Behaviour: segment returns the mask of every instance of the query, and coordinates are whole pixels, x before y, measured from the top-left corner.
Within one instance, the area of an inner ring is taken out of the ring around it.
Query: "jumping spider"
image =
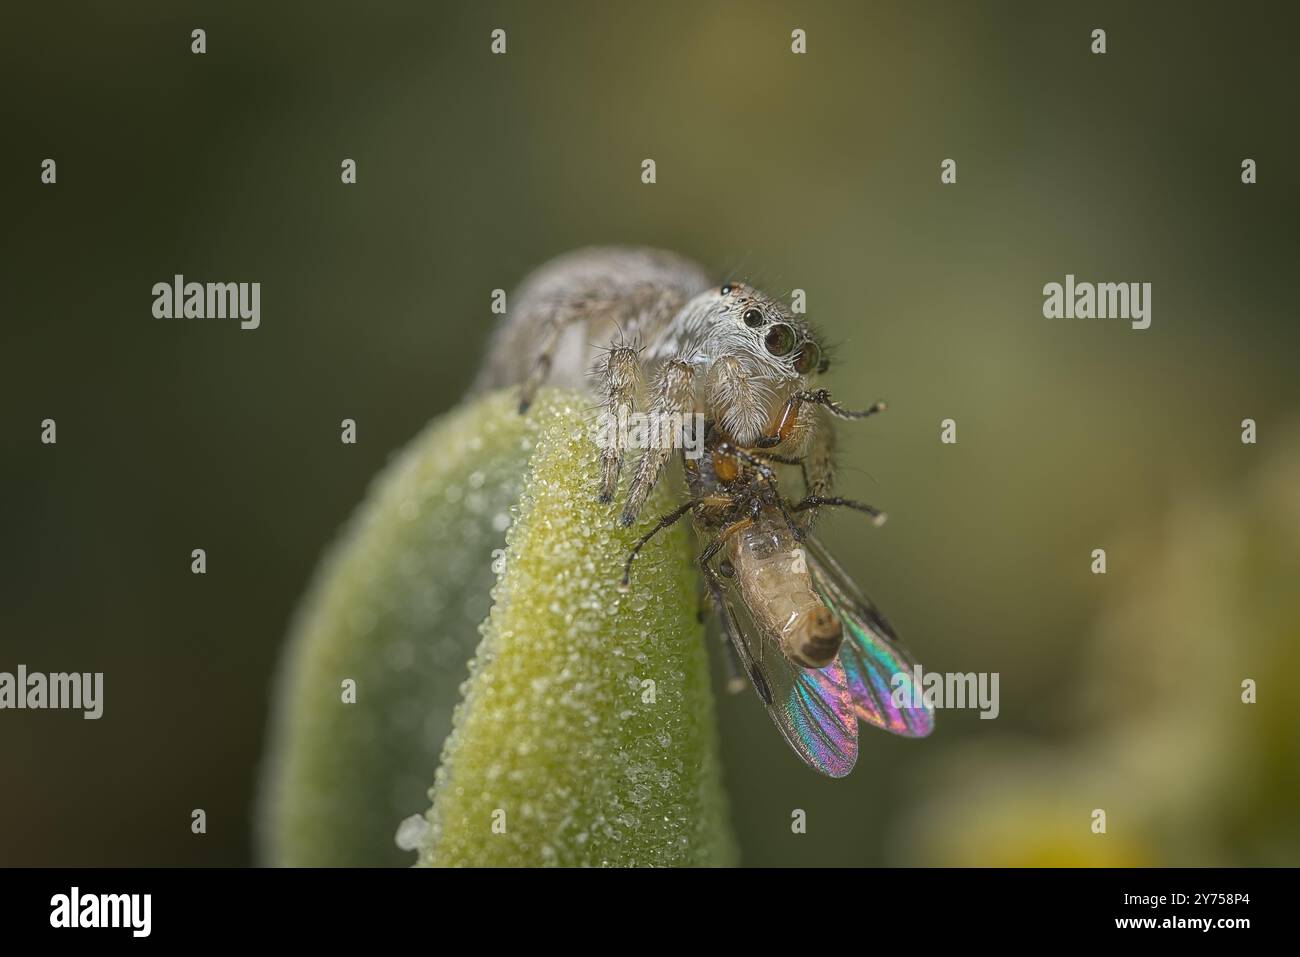
[[[700,412],[739,450],[759,449],[801,462],[811,495],[831,497],[834,482],[832,418],[858,419],[883,410],[883,402],[857,413],[843,409],[825,389],[810,388],[810,378],[826,371],[830,364],[816,331],[777,300],[741,282],[714,283],[699,266],[675,254],[647,249],[593,248],[570,253],[541,267],[522,283],[474,388],[479,391],[511,385],[520,386],[520,410],[525,412],[543,382],[582,388],[585,375],[597,378],[595,392],[611,417],[647,401],[650,412],[668,417]],[[619,520],[623,526],[633,525],[671,456],[672,448],[645,448],[636,466]],[[602,450],[597,490],[600,501],[614,500],[625,449],[614,442]]]

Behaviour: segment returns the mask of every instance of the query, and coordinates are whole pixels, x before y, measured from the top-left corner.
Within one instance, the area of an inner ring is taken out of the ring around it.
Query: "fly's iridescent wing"
[[[735,650],[741,666],[783,737],[800,758],[813,769],[834,778],[843,777],[851,771],[857,758],[857,721],[847,675],[837,660],[821,670],[805,669],[791,663],[782,652],[776,637],[763,634],[750,617],[742,601],[733,601],[729,590],[711,583],[721,627]]]
[[[889,623],[813,535],[806,539],[807,560],[814,586],[824,601],[838,615],[843,627],[843,641],[837,658],[845,674],[856,717],[877,727],[902,736],[921,737],[929,735],[934,727],[934,711],[924,703],[921,688],[916,685],[914,668],[916,663],[898,639]]]

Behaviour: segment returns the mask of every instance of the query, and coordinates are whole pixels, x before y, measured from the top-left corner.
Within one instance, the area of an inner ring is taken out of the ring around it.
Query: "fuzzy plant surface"
[[[432,422],[374,479],[366,497],[320,565],[292,623],[273,700],[271,732],[262,770],[258,817],[261,861],[276,865],[343,866],[398,866],[410,859],[393,844],[394,824],[424,800],[483,621],[489,610],[494,558],[498,562],[538,431],[538,420],[517,415],[508,396],[498,396],[456,409]],[[345,701],[344,681],[355,682],[354,702]]]
[[[511,394],[478,400],[433,423],[380,477],[316,578],[294,625],[279,684],[260,812],[263,858],[271,864],[356,865],[411,863],[411,848],[422,865],[726,865],[736,861],[719,766],[707,657],[698,620],[698,587],[685,526],[662,534],[643,550],[626,595],[618,587],[625,555],[653,518],[680,500],[666,481],[652,498],[637,528],[617,528],[615,507],[597,503],[593,491],[598,451],[584,425],[590,397],[545,390],[526,416],[518,415]],[[345,701],[343,681],[356,681],[356,702]]]

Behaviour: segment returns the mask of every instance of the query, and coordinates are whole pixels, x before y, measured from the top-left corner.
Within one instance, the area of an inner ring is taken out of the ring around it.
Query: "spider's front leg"
[[[613,500],[616,490],[623,457],[622,431],[619,427],[624,409],[629,416],[633,410],[634,399],[640,372],[637,351],[631,346],[616,344],[609,349],[604,377],[603,391],[606,398],[606,411],[613,427],[613,439],[602,448],[600,460],[600,482],[598,496],[600,502],[607,503]]]
[[[835,461],[835,429],[826,410],[819,406],[804,406],[810,423],[806,443],[806,449],[803,459],[803,468],[806,495],[829,496],[833,490],[836,470]]]
[[[653,489],[664,466],[673,452],[674,442],[669,441],[668,428],[670,424],[682,422],[694,409],[695,375],[693,365],[683,358],[674,358],[664,364],[659,374],[650,412],[657,420],[657,428],[652,431],[660,440],[643,451],[629,489],[626,503],[619,521],[625,528],[633,524]]]

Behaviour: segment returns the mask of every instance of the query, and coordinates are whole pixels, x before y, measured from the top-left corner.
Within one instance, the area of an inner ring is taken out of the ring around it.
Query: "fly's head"
[[[744,283],[727,283],[699,295],[683,309],[680,319],[683,342],[689,343],[688,350],[707,368],[702,399],[705,414],[741,447],[751,447],[770,431],[788,397],[807,386],[809,377],[826,370],[827,363],[817,336],[803,317],[793,315],[783,303]]]

